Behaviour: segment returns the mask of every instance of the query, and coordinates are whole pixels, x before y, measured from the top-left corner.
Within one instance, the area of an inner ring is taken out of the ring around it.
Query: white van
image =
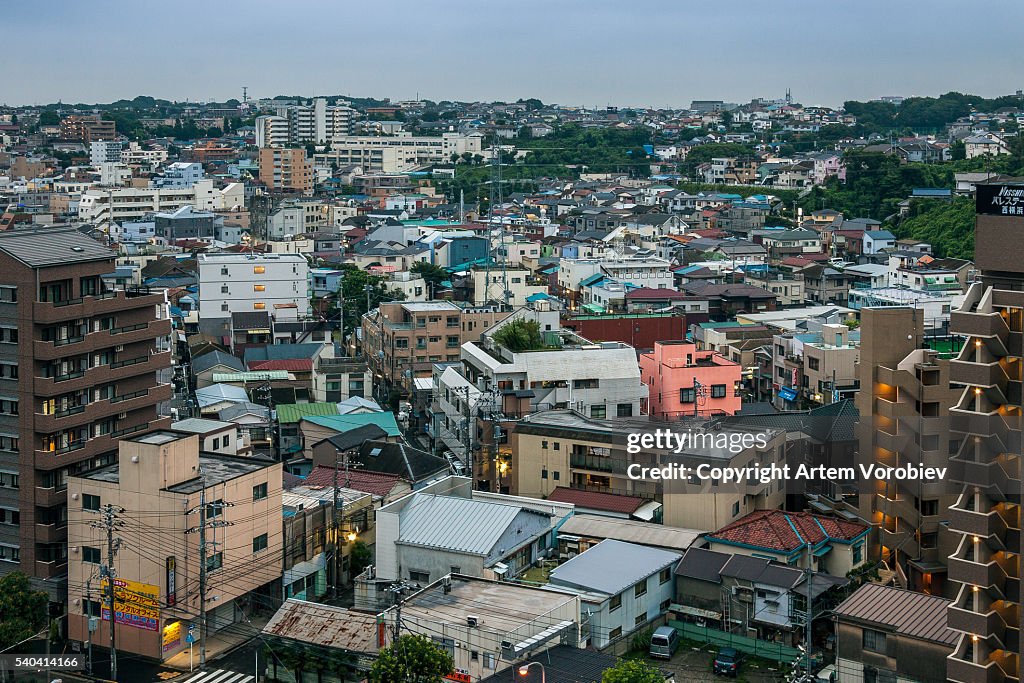
[[[667,626],[663,626],[656,629],[651,638],[651,643],[648,654],[652,657],[667,659],[671,659],[679,644],[679,635],[675,628]]]

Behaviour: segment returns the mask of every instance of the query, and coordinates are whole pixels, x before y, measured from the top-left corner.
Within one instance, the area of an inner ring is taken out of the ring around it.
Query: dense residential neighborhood
[[[782,92],[738,102],[704,99],[666,107],[560,104],[526,96],[494,101],[407,99],[330,93],[334,78],[309,95],[280,95],[248,85],[224,100],[179,100],[140,95],[107,103],[0,103],[0,625],[0,679],[210,683],[392,681],[641,683],[714,679],[815,683],[1017,683],[1020,679],[1021,434],[1024,417],[1024,94],[892,96],[819,105],[814,93]],[[42,657],[26,669],[6,655]]]

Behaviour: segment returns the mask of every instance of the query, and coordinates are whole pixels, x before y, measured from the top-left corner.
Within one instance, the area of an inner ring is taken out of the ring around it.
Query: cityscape
[[[1021,434],[1024,421],[1024,89],[979,80],[979,90],[928,91],[896,83],[871,95],[767,86],[751,77],[718,90],[667,87],[645,106],[628,86],[593,105],[551,95],[553,83],[516,82],[505,98],[465,99],[466,81],[412,90],[383,64],[374,88],[332,76],[282,92],[256,68],[235,71],[215,99],[161,97],[161,82],[121,82],[118,98],[65,101],[63,80],[18,83],[0,97],[0,680],[54,682],[303,683],[680,683],[725,678],[762,683],[1020,683]]]

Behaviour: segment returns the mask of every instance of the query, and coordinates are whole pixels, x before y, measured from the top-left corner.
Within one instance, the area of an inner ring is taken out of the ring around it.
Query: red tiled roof
[[[805,512],[786,512],[778,510],[764,510],[754,512],[708,535],[708,539],[725,541],[784,552],[793,552],[808,543],[817,544],[827,539],[851,540],[866,531],[868,527],[863,524]]]
[[[400,480],[399,475],[355,470],[350,470],[347,475],[343,472],[339,472],[338,477],[339,486],[365,492],[377,496],[383,497],[388,495]],[[306,478],[303,484],[309,486],[333,486],[335,473],[333,467],[320,465],[314,468]]]
[[[627,292],[625,296],[626,300],[635,299],[671,300],[687,298],[684,294],[675,290],[665,289],[659,289],[642,287]]]
[[[312,370],[312,359],[277,359],[275,360],[267,360],[249,361],[248,366],[250,371],[264,370],[268,371],[273,370],[281,370],[293,372],[307,372]]]
[[[548,497],[551,501],[567,503],[571,503],[579,507],[628,514],[632,514],[645,502],[643,498],[561,487],[556,487]]]

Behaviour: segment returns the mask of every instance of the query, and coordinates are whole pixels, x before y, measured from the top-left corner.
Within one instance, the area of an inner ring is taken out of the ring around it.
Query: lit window
[[[265,291],[265,285],[259,284],[257,284],[253,286],[253,290],[256,292],[261,292]]]
[[[263,302],[254,302],[253,306],[254,310],[264,310],[265,308],[265,303]]]
[[[254,266],[253,270],[254,274],[264,274],[265,272],[265,267],[263,266]]]

